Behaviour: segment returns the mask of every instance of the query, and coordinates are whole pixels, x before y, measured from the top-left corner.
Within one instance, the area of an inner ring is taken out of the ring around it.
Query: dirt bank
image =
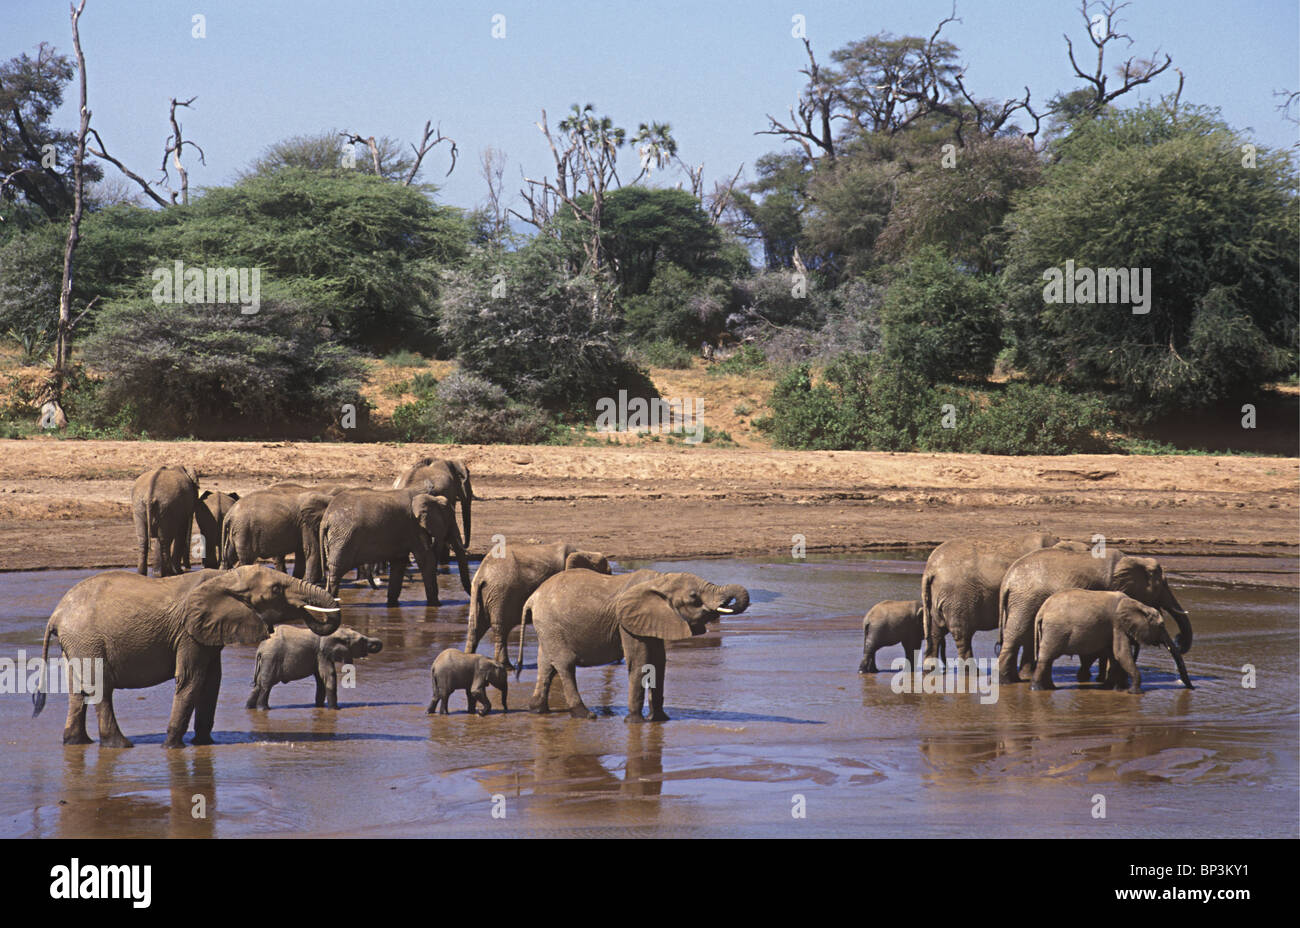
[[[1140,550],[1191,555],[1273,554],[1293,559],[1299,548],[1300,460],[1290,458],[1072,456],[1007,458],[998,456],[786,451],[668,447],[543,447],[223,442],[116,442],[39,440],[0,441],[0,570],[130,566],[134,547],[128,504],[131,481],[157,464],[182,463],[198,468],[203,486],[245,491],[289,478],[385,486],[407,462],[425,453],[465,459],[473,472],[476,493],[485,499],[475,508],[473,550],[483,552],[494,534],[523,539],[573,538],[622,558],[789,554],[800,534],[809,553],[927,546],[968,533],[1040,528],[1085,541],[1100,532],[1112,544]]]

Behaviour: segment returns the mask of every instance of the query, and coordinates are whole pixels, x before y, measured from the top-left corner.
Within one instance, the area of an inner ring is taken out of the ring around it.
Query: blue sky
[[[169,97],[199,98],[182,120],[185,136],[204,146],[207,166],[188,158],[191,186],[226,184],[273,140],[333,127],[415,142],[430,117],[459,143],[460,163],[445,181],[445,147],[432,154],[423,178],[443,185],[438,200],[469,208],[484,198],[477,153],[489,144],[507,153],[507,192],[517,189],[521,168],[536,177],[549,169],[549,153],[534,123],[544,106],[554,120],[574,102],[590,102],[632,133],[641,121],[669,121],[686,161],[704,163],[707,187],[745,163],[750,178],[756,157],[779,146],[778,138],[752,134],[766,126],[765,113],[785,114],[802,84],[803,49],[791,33],[791,16],[801,13],[820,61],[844,43],[885,30],[897,34],[927,34],[950,10],[949,0],[880,3],[797,0],[742,2],[467,2],[451,4],[402,0],[88,0],[82,23],[93,121],[116,156],[152,180],[160,162]],[[1300,88],[1300,6],[1293,0],[1254,0],[1228,5],[1218,0],[1136,0],[1121,15],[1139,56],[1160,48],[1188,75],[1183,100],[1220,107],[1227,121],[1269,146],[1290,146],[1297,134],[1275,109],[1274,90]],[[1090,50],[1076,3],[1066,2],[995,3],[990,0],[959,0],[956,22],[943,33],[963,51],[968,85],[984,97],[1014,96],[1028,83],[1038,101],[1074,85],[1061,33]],[[6,59],[45,40],[71,52],[67,0],[0,0],[0,52]],[[1177,77],[1164,77],[1134,98],[1149,98],[1173,89]],[[75,126],[75,84],[56,122]],[[206,16],[206,38],[191,37],[193,14]],[[505,15],[506,38],[492,38],[493,14]]]

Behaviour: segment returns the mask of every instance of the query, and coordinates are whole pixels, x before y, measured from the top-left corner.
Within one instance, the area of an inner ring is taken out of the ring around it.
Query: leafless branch
[[[444,141],[450,143],[451,149],[451,163],[446,176],[450,175],[454,169],[458,153],[456,142],[452,139],[442,135],[440,125],[434,131],[431,121],[426,121],[421,142],[419,146],[412,144],[416,157],[404,181],[404,186],[410,186],[418,172],[419,168],[424,156],[434,147]]]
[[[88,148],[89,153],[96,157],[109,162],[118,168],[121,172],[140,186],[144,193],[160,206],[165,207],[171,205],[154,191],[148,181],[129,169],[119,160],[107,153],[106,148],[97,130],[90,128],[90,133],[99,145],[100,149]]]
[[[197,97],[192,97],[187,100],[178,102],[176,98],[171,98],[169,116],[172,132],[166,141],[162,160],[161,171],[164,181],[169,181],[167,159],[171,157],[180,179],[182,204],[188,205],[188,175],[182,163],[181,154],[186,144],[199,151],[200,163],[206,164],[203,150],[195,142],[183,140],[179,123],[176,117],[177,106],[188,108]],[[174,192],[171,199],[175,202]]]

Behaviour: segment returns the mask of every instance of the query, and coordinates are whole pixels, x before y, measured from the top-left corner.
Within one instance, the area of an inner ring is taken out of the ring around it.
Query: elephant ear
[[[608,574],[612,572],[605,556],[597,552],[575,551],[567,556],[564,567],[565,570],[582,569],[592,570],[599,573]]]
[[[326,658],[332,662],[343,663],[348,663],[351,659],[351,654],[347,643],[335,640],[329,643],[324,650]]]
[[[434,534],[429,518],[431,511],[436,509],[447,510],[450,506],[449,500],[444,496],[422,493],[414,496],[411,503],[412,513],[421,526],[430,534]]]
[[[213,491],[209,489],[210,490],[203,490],[199,496],[199,500],[202,501],[213,495]]]
[[[633,586],[617,596],[614,601],[615,616],[621,628],[638,637],[659,638],[668,641],[692,637],[693,633],[690,626],[677,612],[671,604],[668,593],[651,580]]]
[[[1127,638],[1132,642],[1141,643],[1147,620],[1147,614],[1145,608],[1128,597],[1124,595],[1117,604],[1117,625]]]
[[[198,483],[198,476],[196,471],[192,468],[188,466],[183,466],[181,469],[193,484],[194,483],[197,489]]]
[[[181,602],[180,609],[184,617],[184,630],[200,644],[218,647],[231,644],[250,644],[259,642],[269,637],[266,623],[240,596],[240,577],[238,572],[231,571],[200,584],[191,590]]]
[[[238,501],[240,497],[237,492],[231,492],[226,494],[232,502]]]

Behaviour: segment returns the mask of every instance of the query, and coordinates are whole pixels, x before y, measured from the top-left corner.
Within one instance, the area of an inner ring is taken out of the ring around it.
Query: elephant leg
[[[170,551],[161,531],[157,537],[157,551],[155,564],[157,577],[165,577],[171,575],[170,564]]]
[[[201,686],[196,694],[193,745],[209,745],[214,743],[211,734],[213,729],[222,673],[219,649],[213,656],[202,678]]]
[[[405,561],[395,563],[393,569],[390,574],[386,601],[389,606],[397,606],[405,577],[406,567]],[[430,601],[430,605],[438,605],[436,599]]]
[[[299,579],[304,579],[306,571],[306,556],[300,545],[294,553],[294,564],[292,576]]]
[[[636,723],[644,721],[643,709],[646,695],[647,667],[651,675],[657,673],[650,662],[644,640],[633,637],[625,631],[621,631],[624,652],[628,677],[628,710],[625,722]]]
[[[529,711],[536,713],[549,713],[549,696],[550,688],[556,674],[556,670],[547,657],[544,646],[539,646],[537,654],[537,677],[534,690],[529,705]]]
[[[858,670],[859,673],[877,673],[878,670],[875,659],[877,648],[873,640],[868,642],[864,650],[864,655],[860,663]],[[909,654],[907,659],[911,660],[912,655]]]
[[[124,748],[133,747],[132,743],[121,731],[116,718],[112,700],[113,692],[111,687],[105,686],[103,691],[101,700],[96,706],[96,714],[99,730],[101,747]]]
[[[324,678],[325,706],[334,710],[338,709],[338,697],[337,693],[338,681],[337,664],[330,662]]]
[[[1031,690],[1055,690],[1056,688],[1052,680],[1052,664],[1054,659],[1045,655],[1037,661],[1031,684]]]
[[[182,669],[177,675],[176,690],[163,747],[167,749],[184,748],[184,735],[188,728],[197,702],[198,694],[202,692],[205,674],[203,670]]]
[[[955,630],[953,635],[955,644],[958,651],[958,658],[961,660],[968,660],[973,658],[973,652],[972,641],[973,633],[968,629],[963,627],[958,631]]]
[[[573,657],[568,657],[555,666],[565,693],[566,701],[570,715],[574,718],[593,719],[597,717],[583,702],[577,685],[576,674],[576,662]]]
[[[1092,663],[1097,658],[1093,655],[1080,655],[1080,665],[1076,675],[1076,681],[1079,683],[1086,683],[1091,681],[1092,677],[1091,671]]]
[[[1006,626],[1000,629],[999,648],[998,654],[1000,683],[1020,683],[1024,678],[1018,672],[1017,658],[1022,648],[1026,650],[1026,659],[1023,666],[1032,667],[1032,654],[1028,653],[1032,645],[1025,646],[1023,628],[1028,627],[1032,633],[1033,614],[1023,620],[1019,609],[1013,605],[1009,605]]]
[[[1113,656],[1113,662],[1122,673],[1129,678],[1128,692],[1134,694],[1142,694],[1141,675],[1136,660],[1136,656],[1129,648],[1119,648]],[[1118,678],[1116,688],[1121,688]]]
[[[248,698],[245,704],[245,708],[250,710],[258,708],[261,700],[262,690],[260,682],[255,682]]]
[[[286,572],[286,563],[284,554],[274,558],[275,568],[278,571],[282,573]]]
[[[181,555],[180,562],[184,572],[188,572],[192,566],[190,550],[192,542],[193,532],[193,515],[185,520],[184,533],[178,540]]]
[[[313,677],[315,684],[315,694],[314,703],[317,708],[324,708],[326,699],[326,688],[324,680],[319,671],[313,673]]]
[[[661,639],[650,639],[647,643],[647,655],[649,663],[654,671],[654,684],[649,693],[650,710],[650,721],[661,722],[670,720],[663,709],[665,689],[666,647]]]
[[[64,745],[87,744],[93,743],[86,730],[86,723],[87,705],[84,693],[80,692],[70,692],[67,718],[63,735],[63,741]]]
[[[143,520],[137,517],[136,520],[136,529],[137,535],[140,540],[140,547],[138,563],[138,574],[148,576],[148,565],[150,542],[149,534]]]
[[[436,606],[441,606],[438,590],[436,560],[431,551],[417,551],[415,555],[416,561],[420,570],[428,604]]]
[[[506,670],[514,670],[514,665],[509,659],[509,653],[508,642],[511,629],[495,625],[491,628],[493,632],[494,660],[504,666]]]

